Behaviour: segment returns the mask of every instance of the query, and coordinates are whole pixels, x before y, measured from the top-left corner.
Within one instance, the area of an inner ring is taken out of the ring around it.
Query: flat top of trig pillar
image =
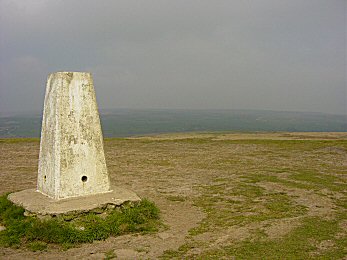
[[[64,71],[60,72],[57,72],[49,74],[48,78],[63,79],[65,79],[69,81],[73,78],[78,80],[79,79],[84,79],[90,81],[92,81],[92,76],[90,72],[71,72]]]
[[[84,74],[91,75],[91,73],[89,72],[80,72],[76,71],[78,72],[74,71],[58,71],[60,72],[55,72],[50,74],[50,75],[57,74]]]

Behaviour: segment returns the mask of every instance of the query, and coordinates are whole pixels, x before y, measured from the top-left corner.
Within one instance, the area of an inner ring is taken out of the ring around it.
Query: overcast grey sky
[[[321,112],[347,114],[346,71],[346,0],[340,0],[181,0],[99,0],[71,0],[67,1],[51,0],[0,0],[0,114],[15,111],[42,110],[46,80],[49,73],[60,71],[90,71],[93,75],[99,108],[188,108],[221,109],[259,109]]]

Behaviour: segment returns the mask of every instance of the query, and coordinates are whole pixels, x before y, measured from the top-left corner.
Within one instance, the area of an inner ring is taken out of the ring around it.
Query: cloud
[[[48,73],[61,70],[90,71],[94,74],[99,107],[226,108],[320,111],[334,113],[346,113],[345,64],[345,1],[337,0],[277,1],[273,0],[255,1],[182,1],[145,0],[99,1],[38,1],[32,5],[22,1],[9,1],[1,0],[0,5],[0,65],[10,76],[1,79],[3,95],[8,102],[0,108],[11,110],[21,107],[40,109],[41,103],[30,104],[21,97],[11,94],[10,88],[15,84],[17,92],[24,87],[41,97],[42,87],[36,85],[45,80]],[[25,65],[14,61],[30,57],[41,65],[32,65],[33,70],[25,69]],[[14,77],[19,71],[28,78],[32,78],[32,83],[22,84],[21,79]]]
[[[46,76],[41,78],[37,77],[37,75],[42,75],[47,74],[47,68],[44,63],[35,57],[27,55],[29,56],[24,56],[16,57],[9,61],[5,66],[0,66],[0,111],[7,111],[7,107],[13,107],[11,111],[21,111],[34,110],[38,110],[38,103],[42,108],[44,93],[43,94]],[[12,102],[16,101],[14,106]]]

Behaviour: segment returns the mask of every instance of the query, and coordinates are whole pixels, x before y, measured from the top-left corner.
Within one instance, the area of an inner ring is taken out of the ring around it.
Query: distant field
[[[285,133],[187,133],[125,138],[111,138],[105,140],[105,148],[108,170],[113,184],[129,188],[155,202],[161,210],[161,215],[166,226],[158,234],[138,235],[127,235],[67,250],[62,252],[52,246],[43,252],[31,252],[25,249],[12,249],[0,248],[0,258],[5,257],[14,259],[43,258],[56,259],[105,257],[111,255],[133,259],[173,258],[178,259],[272,259],[346,259],[347,255],[347,133]],[[0,165],[1,193],[35,187],[37,170],[39,144],[38,139],[0,139]]]
[[[347,132],[347,115],[334,115],[318,113],[285,112],[267,111],[241,110],[151,110],[140,110],[118,109],[116,110],[105,110],[101,111],[101,119],[103,128],[104,136],[109,137],[122,137],[147,134],[164,133],[200,131],[292,131],[312,131]],[[21,137],[39,137],[41,126],[41,113],[16,115],[4,117],[0,117],[0,138]]]

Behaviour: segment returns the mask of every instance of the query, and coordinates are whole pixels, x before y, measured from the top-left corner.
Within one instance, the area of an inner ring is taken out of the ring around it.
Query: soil
[[[110,251],[120,259],[155,259],[161,257],[166,250],[176,250],[187,242],[190,236],[189,231],[198,226],[208,214],[200,207],[196,206],[196,200],[203,192],[201,188],[211,184],[218,185],[217,178],[233,178],[242,180],[237,171],[241,171],[242,167],[231,172],[223,168],[229,162],[223,161],[217,166],[213,163],[226,158],[222,157],[228,153],[228,158],[242,160],[246,163],[252,160],[254,170],[260,163],[264,163],[263,158],[248,154],[265,151],[254,144],[234,144],[232,150],[227,146],[212,145],[203,142],[199,143],[201,139],[222,141],[242,140],[347,140],[347,133],[274,133],[190,134],[170,134],[119,139],[107,139],[104,144],[108,169],[112,184],[135,191],[141,197],[145,197],[155,202],[161,211],[161,217],[165,225],[158,233],[150,234],[132,234],[109,238],[104,241],[96,241],[90,244],[85,244],[63,251],[58,246],[49,246],[47,250],[42,252],[33,252],[25,248],[0,248],[0,259],[104,259]],[[0,142],[0,194],[26,189],[36,188],[37,171],[39,148],[39,142],[32,141],[24,142]],[[255,230],[262,228],[270,239],[277,239],[284,236],[300,224],[300,217],[294,217],[252,223],[240,226],[232,226],[210,230],[195,236],[194,241],[207,242],[210,249],[217,249],[225,244],[242,241],[250,237]],[[329,219],[335,216],[335,206],[332,200],[327,196],[318,195],[314,192],[298,188],[288,187],[281,184],[261,180],[258,185],[265,190],[271,192],[275,191],[284,193],[291,197],[298,204],[307,207],[309,216],[315,216]],[[346,166],[342,163],[347,155],[346,150],[336,147],[330,147],[316,152],[326,154],[327,158],[331,155],[340,167]],[[335,246],[330,240],[316,244],[321,250]],[[203,251],[204,247],[197,247],[190,250],[188,255],[196,255]],[[292,164],[300,164],[296,159],[284,158],[283,163]],[[211,159],[211,167],[198,167],[199,163],[206,165]],[[279,163],[275,158],[270,165],[275,166]],[[284,172],[280,177],[285,179],[288,174]],[[339,197],[337,192],[329,195]],[[179,142],[187,139],[192,139],[188,142]],[[347,229],[345,221],[343,229]],[[238,200],[236,195],[233,199]]]

